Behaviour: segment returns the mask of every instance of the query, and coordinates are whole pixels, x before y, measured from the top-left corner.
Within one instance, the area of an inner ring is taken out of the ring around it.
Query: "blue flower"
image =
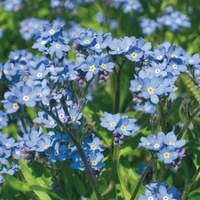
[[[163,146],[163,140],[165,136],[166,135],[162,132],[159,132],[156,137],[156,135],[150,135],[146,138],[142,137],[140,140],[141,142],[139,143],[139,147],[144,147],[150,150],[157,151],[159,151]]]
[[[141,92],[143,97],[146,99],[147,99],[151,98],[150,99],[152,103],[157,104],[159,102],[159,98],[158,96],[162,95],[164,91],[164,88],[162,87],[161,86],[162,83],[160,78],[156,77],[152,79],[146,78],[145,77],[144,82],[143,87]]]
[[[51,136],[47,135],[44,135],[40,137],[37,141],[36,147],[37,146],[35,150],[37,151],[35,152],[44,152],[51,146],[51,142],[52,142]]]
[[[6,113],[9,114],[18,113],[18,115],[22,107],[21,106],[17,101],[17,99],[13,93],[11,92],[6,92],[4,95],[4,99],[6,99],[2,101],[3,103],[4,108],[6,109]]]
[[[25,105],[30,107],[34,107],[36,105],[36,101],[35,101],[37,96],[37,92],[33,90],[33,89],[26,85],[23,85],[19,87],[19,89],[17,88],[14,92],[15,97],[16,95],[17,101],[17,102],[23,105]]]
[[[150,35],[155,31],[158,26],[158,24],[155,20],[148,18],[142,18],[141,23],[140,21],[140,26],[142,29],[142,33],[146,35]]]
[[[58,38],[62,33],[62,28],[59,22],[55,20],[50,24],[48,23],[43,25],[43,31],[41,31],[40,35],[41,37],[46,39],[49,38],[52,40],[57,40]]]
[[[92,141],[86,144],[89,146],[89,147],[91,151],[97,151],[98,150],[100,152],[104,150],[100,147],[100,139],[98,137],[94,137]]]
[[[57,161],[63,161],[69,158],[70,156],[71,151],[67,148],[65,144],[60,144],[60,142],[56,141],[56,142],[47,149],[46,148],[45,154],[49,156],[49,162],[53,163]]]
[[[81,66],[77,69],[79,69],[86,73],[86,80],[88,81],[92,79],[95,74],[98,74],[99,70],[99,59],[97,58],[92,57],[94,56],[88,56],[85,61],[85,62],[81,64]]]
[[[92,151],[89,156],[89,159],[88,159],[92,169],[95,170],[97,170],[103,167],[104,165],[105,167],[105,163],[102,162],[103,158],[104,158],[102,153],[101,153],[98,151]]]
[[[178,157],[178,152],[174,150],[174,151],[167,147],[164,147],[158,152],[157,153],[158,158],[164,162],[166,164],[172,164]]]
[[[172,150],[183,147],[185,145],[186,141],[187,140],[181,139],[182,140],[177,140],[177,138],[174,133],[175,132],[170,132],[166,134],[164,140],[163,139],[164,144],[168,146],[168,149]]]
[[[117,125],[116,130],[116,132],[120,134],[121,135],[128,136],[134,134],[133,129],[134,131],[135,125],[135,120],[133,121],[130,120],[126,117],[122,117],[124,118],[121,118]]]
[[[137,47],[133,47],[131,48],[127,51],[126,56],[129,60],[137,62],[140,61],[140,60],[144,54],[144,52],[142,51],[143,50]]]
[[[170,60],[167,66],[166,71],[172,73],[173,75],[177,75],[176,76],[180,74],[180,72],[186,72],[187,68],[184,64],[183,64],[181,59],[170,59]]]
[[[175,200],[177,199],[173,198],[173,195],[168,193],[167,188],[165,186],[161,185],[160,185],[158,190],[159,192],[157,195],[158,199],[171,200]]]
[[[8,116],[7,116],[5,112],[4,114],[4,112],[0,110],[0,129],[6,126],[7,126],[8,122]]]
[[[26,40],[27,41],[33,38],[40,33],[40,29],[41,30],[43,25],[47,23],[48,23],[48,21],[34,18],[29,18],[24,20],[23,20],[20,25],[20,32],[22,36],[22,38]]]
[[[63,40],[60,39],[56,41],[54,41],[50,44],[51,46],[49,47],[49,51],[50,55],[53,55],[55,53],[58,58],[62,58],[66,53],[67,52],[69,51],[70,47],[67,45],[69,41],[65,39],[66,40],[61,39]]]
[[[103,126],[103,127],[108,129],[110,131],[114,131],[120,119],[121,118],[119,113],[117,114],[112,114],[105,112],[104,113],[104,117],[103,117],[99,120],[101,120],[101,126]]]

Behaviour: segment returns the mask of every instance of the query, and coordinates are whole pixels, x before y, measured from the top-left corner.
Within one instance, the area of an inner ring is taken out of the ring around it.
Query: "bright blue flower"
[[[105,112],[104,113],[104,117],[103,117],[99,120],[101,120],[101,126],[103,126],[103,127],[108,129],[110,131],[114,131],[117,125],[120,120],[120,118],[121,118],[119,113],[117,114],[112,114]]]
[[[94,75],[98,74],[99,70],[99,59],[97,58],[92,57],[94,56],[88,56],[85,61],[85,62],[81,64],[81,66],[77,69],[79,69],[86,73],[86,80],[88,81],[92,79]]]
[[[126,56],[129,60],[137,62],[140,61],[140,60],[144,54],[144,51],[143,53],[142,49],[135,47],[130,48],[127,52],[126,55]]]
[[[37,92],[33,90],[33,89],[26,85],[23,85],[14,91],[14,95],[16,96],[17,100],[17,102],[23,105],[29,106],[30,107],[34,107],[36,105],[36,101],[35,100],[37,96]]]
[[[21,109],[21,105],[17,102],[17,98],[15,96],[12,92],[6,92],[4,95],[3,105],[6,110],[7,115],[8,114],[19,113]]]
[[[95,170],[97,170],[103,167],[104,165],[105,167],[105,163],[102,162],[103,158],[104,158],[102,153],[101,153],[98,151],[92,151],[89,156],[89,159],[88,160],[90,164],[92,169]]]
[[[159,98],[158,96],[162,95],[164,91],[164,89],[165,88],[161,87],[161,85],[162,83],[160,78],[156,77],[152,79],[146,78],[142,81],[144,81],[143,87],[141,92],[143,97],[146,99],[150,99],[152,103],[157,104],[159,102]]]
[[[17,72],[16,68],[14,64],[10,62],[6,62],[3,67],[3,74],[7,80],[8,78],[9,81],[13,81],[13,77],[17,74]]]
[[[99,58],[99,64],[100,68],[99,66],[100,71],[104,71],[111,72],[113,69],[115,65],[113,62],[110,62],[110,59],[108,54],[101,54]]]
[[[121,135],[128,136],[134,134],[133,129],[134,131],[135,125],[135,120],[133,121],[130,120],[126,117],[122,117],[124,118],[121,118],[117,125],[116,130],[116,132],[120,134]]]
[[[166,134],[164,139],[163,142],[164,144],[168,146],[168,149],[172,150],[183,147],[185,145],[186,141],[183,139],[177,140],[177,138],[174,133],[175,132],[170,132]]]
[[[50,39],[49,38],[45,38],[39,37],[35,42],[32,47],[33,49],[37,49],[41,52],[46,52],[48,50],[47,45],[49,43]]]
[[[185,56],[184,63],[187,65],[194,66],[196,68],[200,68],[200,55],[197,53],[195,53],[195,54],[191,56],[187,54]]]
[[[177,199],[173,198],[173,195],[168,193],[167,188],[164,186],[160,185],[158,191],[159,189],[159,193],[157,195],[158,199],[164,199],[171,200],[175,200]]]
[[[184,64],[183,64],[181,59],[170,59],[170,60],[167,66],[166,71],[171,73],[176,76],[177,76],[182,72],[186,72],[187,68]]]
[[[140,195],[140,196],[138,200],[157,200],[157,198],[150,190],[146,190],[145,193],[145,195]]]
[[[167,147],[162,148],[158,153],[157,151],[157,154],[158,158],[164,162],[166,164],[170,164],[174,162],[178,157],[178,152],[176,151],[171,150],[171,148]]]
[[[83,162],[79,154],[74,154],[72,157],[72,161],[70,165],[70,166],[72,169],[84,171],[85,169],[84,163]]]
[[[50,44],[51,46],[49,47],[49,51],[50,55],[53,55],[55,52],[55,54],[58,58],[62,58],[66,53],[67,52],[69,51],[70,47],[67,45],[69,41],[68,40],[64,40],[58,39],[60,40],[54,41]]]
[[[70,152],[70,151],[66,146],[65,144],[60,144],[59,142],[55,142],[54,144],[47,149],[46,148],[45,154],[49,156],[49,162],[53,163],[57,161],[63,161],[69,158]]]
[[[50,24],[48,23],[49,24],[44,24],[43,27],[43,31],[41,31],[40,35],[41,37],[46,39],[49,38],[51,39],[49,40],[57,40],[60,35],[61,37],[62,32],[62,28],[59,22],[55,20]]]
[[[97,151],[98,150],[100,152],[104,151],[103,150],[100,146],[100,139],[98,137],[94,137],[92,141],[86,144],[90,147],[91,152],[92,151]]]
[[[52,142],[51,136],[47,135],[44,135],[40,137],[37,141],[37,146],[35,150],[37,151],[35,152],[44,152],[51,146],[51,142]]]
[[[53,118],[44,112],[43,111],[39,111],[38,113],[38,117],[33,120],[34,122],[40,124],[44,124],[44,127],[49,128],[54,128],[58,125],[57,124]]]
[[[153,79],[155,77],[160,77],[158,76],[166,77],[168,75],[167,71],[166,67],[167,69],[167,63],[165,62],[160,63],[154,62],[152,60],[151,65],[152,66],[150,66],[143,70],[145,71],[142,73],[146,73],[146,77],[150,77],[148,78]],[[140,73],[141,75],[141,70]]]
[[[163,132],[160,132],[156,135],[150,135],[146,138],[142,137],[140,140],[141,142],[139,143],[139,147],[145,147],[147,149],[155,151],[159,151],[163,146],[163,141],[165,136]]]
[[[90,47],[94,40],[95,36],[95,32],[92,30],[87,30],[85,31],[80,33],[78,38],[77,39],[78,44],[84,47]]]

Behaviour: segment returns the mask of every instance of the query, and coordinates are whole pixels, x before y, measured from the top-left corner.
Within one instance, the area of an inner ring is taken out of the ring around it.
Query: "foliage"
[[[66,199],[120,199],[130,200],[137,199],[169,199],[194,200],[200,197],[199,191],[200,183],[199,179],[200,165],[199,147],[200,141],[198,134],[199,130],[200,96],[200,61],[199,48],[200,36],[199,15],[200,11],[197,1],[193,0],[187,1],[179,0],[151,1],[137,0],[125,1],[111,0],[107,1],[93,0],[72,1],[66,0],[37,1],[19,0],[5,0],[0,2],[0,109],[0,199],[39,199],[43,200],[53,199],[57,200]]]

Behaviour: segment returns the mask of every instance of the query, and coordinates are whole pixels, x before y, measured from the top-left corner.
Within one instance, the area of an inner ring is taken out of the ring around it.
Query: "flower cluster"
[[[124,13],[128,13],[133,11],[136,12],[141,12],[143,9],[141,4],[139,0],[113,0],[109,2],[108,0],[108,4],[109,3],[116,8],[122,7]]]
[[[21,148],[23,144],[20,142],[16,142],[13,138],[8,136],[7,134],[2,134],[0,131],[0,182],[1,184],[4,180],[2,176],[3,173],[7,173],[11,175],[18,171],[19,168],[18,161],[22,153],[21,152]]]
[[[167,42],[157,46],[157,48],[152,52],[150,53],[146,59],[146,62],[140,63],[139,67],[140,67],[137,74],[131,82],[130,90],[133,92],[136,102],[137,103],[143,103],[143,99],[149,100],[156,105],[159,101],[159,98],[162,97],[167,96],[175,91],[176,88],[174,84],[180,74],[187,71],[187,64],[188,54],[180,47],[178,47]]]
[[[42,52],[43,52],[44,55],[47,55],[54,56],[54,55],[60,59],[63,58],[70,49],[70,48],[68,45],[69,41],[68,37],[65,36],[66,33],[63,30],[63,25],[64,25],[62,21],[61,22],[58,20],[56,20],[51,23],[52,24],[46,23],[48,24],[43,25],[43,29],[41,31],[37,36],[37,39],[32,48],[35,48]]]
[[[6,11],[14,11],[15,12],[19,10],[21,6],[21,4],[25,1],[23,0],[3,0],[3,2],[0,2],[0,7],[1,5],[2,3],[2,5]]]
[[[48,21],[34,18],[29,18],[24,20],[23,20],[20,25],[20,32],[23,39],[27,41],[34,38],[34,37],[40,33],[40,29],[41,30],[43,25],[48,23]]]
[[[53,8],[65,8],[67,10],[74,10],[76,9],[78,4],[86,3],[90,3],[94,1],[95,0],[73,0],[75,1],[67,0],[51,0],[50,3],[50,7]]]
[[[94,175],[98,175],[100,171],[100,169],[106,164],[102,162],[104,157],[101,151],[105,151],[104,150],[100,145],[100,139],[92,133],[91,132],[87,134],[82,144],[83,145],[83,149],[87,159],[90,165]],[[71,166],[72,169],[81,170],[81,171],[85,170],[85,167],[79,153],[77,152],[76,148],[73,147],[71,148],[75,150],[72,153],[71,157],[72,161],[70,166]]]
[[[170,132],[165,135],[163,132],[160,132],[156,135],[149,135],[147,138],[143,137],[140,140],[139,147],[144,147],[150,151],[154,153],[156,153],[157,157],[166,164],[166,166],[173,170],[177,170],[177,169],[181,163],[181,159],[183,158],[185,150],[182,148],[185,144],[187,142],[183,139],[177,140],[177,138],[174,133],[175,132]]]
[[[140,195],[140,196],[138,200],[152,200],[156,199],[171,200],[180,200],[180,193],[174,186],[170,186],[163,182],[161,184],[155,183],[157,182],[153,182],[148,185],[146,185],[145,195]]]
[[[166,27],[170,28],[171,31],[178,31],[183,28],[190,28],[191,24],[188,17],[181,12],[179,11],[174,11],[173,7],[169,6],[167,7],[166,7],[164,11],[164,15],[156,19],[156,20],[148,18],[142,18],[140,24],[140,26],[142,29],[143,34],[147,35],[151,35],[157,28],[163,29],[162,28]]]
[[[121,145],[123,144],[123,140],[125,136],[134,136],[139,129],[139,127],[136,123],[136,119],[130,119],[126,116],[122,116],[118,113],[116,114],[112,114],[105,112],[103,117],[99,120],[101,120],[101,126],[102,126],[108,130],[113,132],[114,140],[114,144],[117,145]]]

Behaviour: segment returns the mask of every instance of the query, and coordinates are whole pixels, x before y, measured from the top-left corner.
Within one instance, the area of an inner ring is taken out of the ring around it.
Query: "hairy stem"
[[[141,186],[147,174],[152,167],[154,163],[156,160],[155,158],[152,158],[149,162],[147,166],[140,179],[132,195],[130,200],[135,200],[137,194],[139,190],[139,189]]]

